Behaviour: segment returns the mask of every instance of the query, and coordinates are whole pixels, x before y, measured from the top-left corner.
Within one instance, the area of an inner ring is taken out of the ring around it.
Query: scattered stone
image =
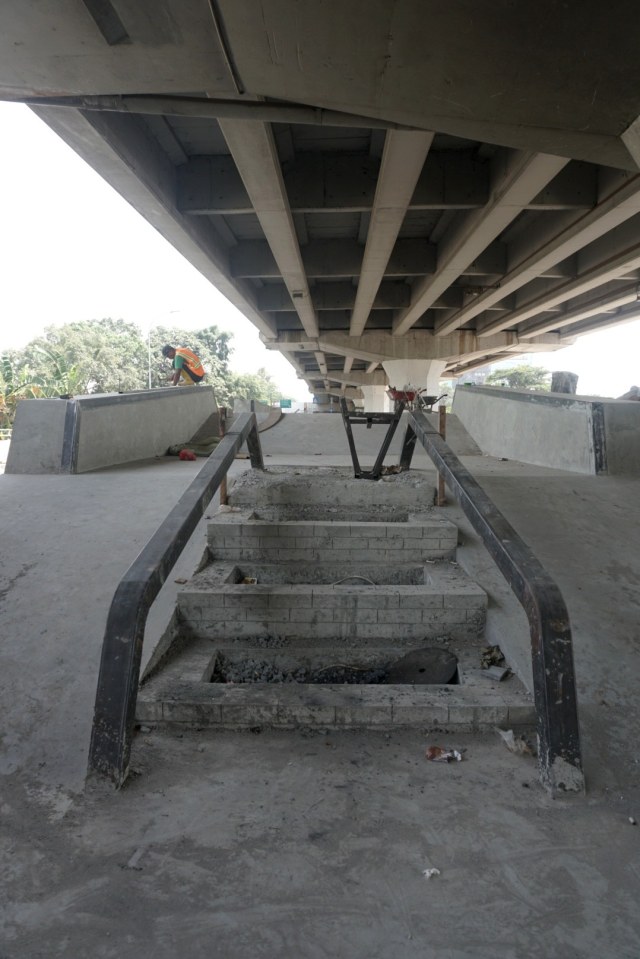
[[[492,666],[503,666],[505,663],[505,658],[499,646],[497,645],[491,645],[483,648],[481,656],[481,669],[487,669]]]
[[[480,674],[483,678],[495,680],[499,682],[511,675],[511,670],[506,667],[490,666],[481,670]]]

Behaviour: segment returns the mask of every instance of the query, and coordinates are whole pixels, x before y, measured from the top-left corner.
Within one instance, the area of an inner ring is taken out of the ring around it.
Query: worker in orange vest
[[[168,344],[162,348],[163,356],[172,360],[172,366],[175,371],[171,380],[173,386],[179,384],[181,377],[187,385],[193,385],[201,382],[205,374],[205,371],[201,361],[195,353],[186,347],[180,347],[176,348]]]

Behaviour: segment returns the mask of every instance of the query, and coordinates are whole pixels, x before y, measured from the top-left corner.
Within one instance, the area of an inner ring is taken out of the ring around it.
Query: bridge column
[[[382,360],[382,365],[388,377],[390,385],[400,390],[409,386],[420,389],[426,389],[427,394],[436,396],[440,394],[439,380],[447,364],[444,360],[406,359],[395,359],[391,360]]]
[[[390,401],[386,393],[387,387],[382,385],[362,385],[361,388],[364,400],[364,412],[389,412],[391,408]]]

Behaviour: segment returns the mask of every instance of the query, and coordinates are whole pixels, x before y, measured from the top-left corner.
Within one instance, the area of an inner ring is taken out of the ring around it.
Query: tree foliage
[[[528,364],[522,364],[494,371],[487,376],[484,382],[488,385],[505,386],[512,389],[519,389],[539,391],[548,391],[550,387],[550,372],[544,368]]]
[[[232,387],[234,396],[256,400],[271,405],[281,396],[280,391],[270,375],[264,368],[260,368],[255,374],[248,374],[236,375],[233,379]]]
[[[146,334],[134,324],[120,319],[105,318],[100,320],[81,321],[45,328],[43,335],[30,342],[24,349],[8,351],[0,358],[0,426],[8,426],[13,421],[17,399],[73,394],[123,392],[146,389],[151,381],[152,388],[167,386],[172,374],[171,361],[162,356],[162,345],[187,346],[201,358],[207,374],[205,382],[212,386],[219,405],[230,405],[234,396],[271,403],[280,395],[277,386],[263,367],[254,374],[235,375],[229,368],[229,359],[233,349],[232,334],[212,325],[196,331],[186,331],[176,327],[154,327]]]

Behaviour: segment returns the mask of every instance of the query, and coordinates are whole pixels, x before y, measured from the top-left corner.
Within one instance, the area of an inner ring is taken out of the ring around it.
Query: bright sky
[[[135,323],[144,330],[157,325],[196,329],[213,324],[234,334],[231,367],[238,372],[254,372],[264,366],[286,397],[302,400],[311,400],[306,386],[280,352],[267,350],[260,341],[257,329],[125,201],[24,105],[0,103],[0,270],[0,353],[5,349],[23,347],[49,325],[109,317]]]
[[[121,318],[142,327],[161,325],[195,329],[214,324],[233,333],[235,349],[231,364],[236,372],[253,372],[264,366],[286,396],[304,401],[311,398],[305,385],[280,353],[264,349],[256,329],[221,294],[27,107],[0,102],[0,128],[4,148],[0,152],[0,350],[21,347],[41,333],[46,325],[106,317]],[[578,393],[617,397],[640,382],[640,319],[605,331],[580,338],[574,346],[555,352],[512,361],[534,363],[550,370],[566,370],[579,374]]]

